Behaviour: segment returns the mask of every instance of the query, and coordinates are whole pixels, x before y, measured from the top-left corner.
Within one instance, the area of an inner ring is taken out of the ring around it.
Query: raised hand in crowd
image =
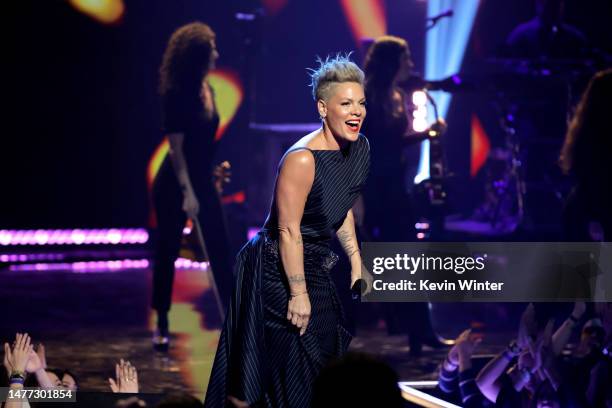
[[[552,350],[555,355],[560,355],[567,344],[574,329],[583,316],[586,310],[586,302],[575,302],[574,307],[572,312],[559,328],[555,332],[552,336]]]
[[[43,343],[39,343],[36,348],[36,352],[40,360],[43,369],[47,369],[46,352],[46,351],[45,347]]]
[[[502,378],[509,366],[519,355],[525,362],[529,362],[530,369],[521,366],[519,361],[519,370],[511,370],[509,374],[513,381],[515,390],[518,391],[531,380],[531,371],[536,372],[540,366],[535,360],[534,353],[525,353],[530,347],[535,351],[534,339],[537,339],[538,328],[535,309],[534,305],[530,303],[522,314],[518,330],[516,341],[510,343],[507,349],[500,353],[487,364],[477,375],[476,382],[482,394],[491,402],[495,403],[502,388]]]
[[[109,378],[109,385],[113,393],[138,393],[139,391],[138,376],[136,368],[128,361],[121,360],[116,366],[116,379]]]
[[[448,394],[455,394],[459,391],[458,395],[464,407],[473,408],[482,406],[484,399],[476,383],[475,378],[477,373],[472,369],[472,363],[471,359],[475,349],[482,340],[482,336],[472,333],[471,329],[466,329],[456,338],[454,346],[451,349],[442,365],[439,380],[439,388],[444,392]]]
[[[458,336],[452,349],[457,357],[457,362],[460,372],[462,372],[472,367],[471,359],[475,349],[482,341],[482,337],[472,333],[471,329],[469,329],[464,331]]]
[[[535,342],[531,341],[528,344],[528,351],[532,356],[534,363],[533,372],[537,373],[540,380],[549,380],[554,389],[558,389],[560,382],[560,378],[557,372],[556,365],[556,356],[552,348],[552,337],[553,321],[549,321],[543,331]]]
[[[10,363],[9,364],[10,347],[8,343],[4,343],[4,350],[3,365],[6,371],[7,378],[10,377],[11,371],[12,371],[12,367]]]
[[[527,349],[529,341],[535,338],[537,334],[538,328],[536,318],[535,307],[531,302],[525,310],[522,315],[520,321],[517,337],[517,342],[518,346],[522,349]]]
[[[51,380],[48,374],[45,369],[46,367],[46,361],[44,365],[40,355],[38,350],[32,350],[29,355],[29,359],[27,364],[25,370],[28,374],[34,374],[37,380],[40,387],[45,388],[56,388],[56,384]],[[42,357],[46,360],[44,353],[44,349],[43,347]],[[39,343],[38,347],[39,349],[43,346]]]
[[[30,355],[33,350],[29,336],[26,332],[25,334],[17,333],[15,341],[12,348],[6,342],[4,346],[5,352],[5,365],[10,378],[15,373],[19,373],[25,380],[25,371]]]
[[[9,374],[9,385],[11,389],[18,390],[23,389],[26,376],[25,370],[29,359],[30,354],[33,350],[30,339],[28,334],[17,333],[12,348],[5,342],[4,347],[5,355],[4,360],[4,364]],[[29,408],[30,406],[27,401],[9,401],[3,406],[6,408]]]

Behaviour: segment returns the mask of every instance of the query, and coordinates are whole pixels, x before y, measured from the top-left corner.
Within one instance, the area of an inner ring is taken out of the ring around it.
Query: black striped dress
[[[321,368],[332,358],[342,355],[348,347],[351,337],[342,325],[342,308],[329,273],[339,257],[330,250],[330,243],[335,231],[340,227],[364,185],[369,169],[369,146],[366,137],[361,136],[342,150],[309,150],[315,158],[315,174],[313,184],[307,199],[301,223],[301,232],[304,245],[304,269],[311,306],[311,319],[304,335],[300,337],[298,329],[286,319],[289,289],[278,251],[277,212],[274,201],[268,219],[259,234],[248,242],[238,254],[234,270],[236,283],[219,343],[205,400],[206,408],[225,408],[227,395],[232,395],[248,403],[252,407],[308,407],[310,403],[311,385]]]

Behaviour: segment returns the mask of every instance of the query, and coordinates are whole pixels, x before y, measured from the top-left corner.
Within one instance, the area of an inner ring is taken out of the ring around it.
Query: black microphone
[[[430,17],[426,20],[431,21],[432,24],[436,24],[440,19],[448,17],[452,17],[454,15],[454,11],[451,9],[449,9],[433,17]]]
[[[355,282],[351,288],[351,297],[353,301],[359,301],[361,296],[362,290],[365,289],[365,285],[366,285],[365,281],[361,278],[360,278],[355,281]]]

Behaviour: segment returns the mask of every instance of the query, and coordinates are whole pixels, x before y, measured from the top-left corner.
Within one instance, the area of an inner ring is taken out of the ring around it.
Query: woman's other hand
[[[363,291],[360,295],[366,295],[372,291],[373,285],[373,278],[369,271],[362,265],[361,270],[351,270],[351,279],[350,288],[352,289],[356,282],[361,279],[366,288],[359,288]]]
[[[300,330],[300,335],[304,334],[308,325],[311,313],[311,306],[308,293],[302,293],[300,294],[290,295],[288,306],[287,319]]]
[[[118,364],[116,364],[116,375],[115,379],[111,378],[108,379],[110,387],[113,393],[139,393],[139,386],[137,370],[129,361],[124,361],[122,358]]]
[[[193,190],[189,189],[184,192],[182,209],[183,209],[189,218],[194,218],[198,215],[199,211],[199,202]]]
[[[15,341],[13,345],[12,350],[5,346],[5,351],[7,355],[7,365],[11,367],[13,371],[24,373],[33,348],[30,338],[28,334],[17,333]]]

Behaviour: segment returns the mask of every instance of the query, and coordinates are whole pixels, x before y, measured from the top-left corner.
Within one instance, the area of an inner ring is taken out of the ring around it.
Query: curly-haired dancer
[[[593,240],[612,241],[612,166],[609,158],[612,153],[612,143],[609,132],[610,101],[612,97],[612,69],[607,69],[594,75],[583,95],[568,129],[559,160],[562,170],[567,174],[573,175],[577,183],[566,201],[563,216],[565,239],[572,241],[589,241]]]
[[[214,93],[206,78],[218,57],[214,33],[208,25],[198,22],[194,22],[181,27],[172,34],[164,54],[160,72],[160,82],[159,91],[162,99],[163,115],[163,130],[170,143],[170,150],[162,165],[153,185],[153,202],[156,210],[158,233],[155,251],[153,290],[153,307],[157,312],[158,332],[154,338],[154,346],[163,347],[168,344],[168,320],[174,276],[174,263],[179,253],[182,233],[187,217],[193,218],[198,216],[204,232],[209,259],[222,302],[226,303],[230,296],[231,278],[231,266],[228,234],[218,192],[213,181],[213,161],[216,145],[215,140],[219,119],[214,100]]]

